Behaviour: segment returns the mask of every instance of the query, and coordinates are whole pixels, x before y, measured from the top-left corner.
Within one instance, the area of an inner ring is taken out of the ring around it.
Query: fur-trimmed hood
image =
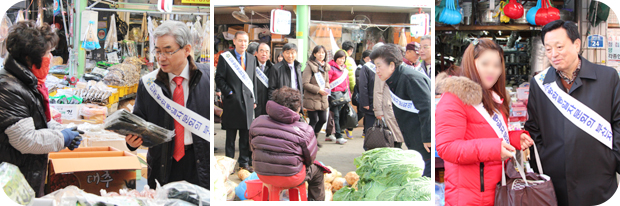
[[[439,93],[449,92],[456,95],[464,103],[470,105],[479,105],[482,101],[482,90],[481,85],[477,83],[466,77],[460,76],[449,76],[444,71],[436,76],[436,92]]]

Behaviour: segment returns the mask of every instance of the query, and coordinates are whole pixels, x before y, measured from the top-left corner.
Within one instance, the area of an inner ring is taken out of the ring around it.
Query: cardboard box
[[[74,185],[89,193],[100,194],[100,190],[104,189],[109,192],[113,191],[117,192],[121,189],[135,189],[136,185],[136,170],[142,169],[140,163],[137,157],[133,154],[116,149],[112,147],[88,147],[84,148],[78,148],[73,151],[67,149],[57,152],[49,154],[49,160],[46,193],[47,194],[70,185]]]
[[[253,40],[259,40],[259,34],[263,33],[266,34],[270,34],[270,32],[268,28],[252,28],[249,33],[250,39]]]
[[[331,29],[333,34],[334,38],[338,38],[342,37],[342,25],[332,25],[322,24],[318,24],[310,27],[309,33],[310,35],[315,34],[316,37],[330,37],[329,33],[329,29]]]
[[[279,34],[273,34],[272,32],[271,36],[271,40],[276,42],[280,42],[284,41],[284,36]]]
[[[243,28],[240,26],[233,26],[229,27],[227,32],[232,35],[236,35],[234,34],[239,31],[243,31]]]

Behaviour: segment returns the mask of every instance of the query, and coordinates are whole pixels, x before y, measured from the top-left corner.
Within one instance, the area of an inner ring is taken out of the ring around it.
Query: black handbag
[[[330,106],[338,106],[346,104],[350,102],[351,100],[350,96],[346,93],[342,91],[338,92],[332,92],[329,97],[329,100]]]
[[[390,129],[387,126],[383,120],[376,119],[373,127],[369,128],[366,132],[364,140],[363,146],[366,150],[370,150],[375,148],[390,147],[394,147],[394,136]]]
[[[341,110],[339,120],[341,130],[342,129],[354,128],[358,126],[358,123],[357,114],[353,108],[352,105],[347,103]]]

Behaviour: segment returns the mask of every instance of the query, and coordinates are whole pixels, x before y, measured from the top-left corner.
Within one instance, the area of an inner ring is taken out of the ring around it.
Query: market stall
[[[506,87],[509,91],[511,108],[508,125],[509,130],[522,130],[527,117],[527,103],[530,79],[539,72],[550,66],[541,39],[541,29],[546,23],[559,19],[576,22],[581,33],[582,48],[581,55],[593,63],[610,66],[618,69],[617,59],[613,52],[620,45],[616,45],[617,37],[618,20],[614,13],[605,5],[599,2],[581,1],[494,1],[482,0],[444,1],[437,0],[436,5],[436,42],[435,49],[436,55],[435,62],[436,74],[443,72],[453,72],[455,67],[460,65],[464,51],[474,39],[491,39],[500,45],[503,49],[506,72]],[[444,171],[442,158],[436,155],[436,205],[443,205],[443,175]],[[558,16],[545,19],[537,17],[536,13],[542,6]],[[436,94],[436,103],[441,99],[441,94]],[[607,42],[600,36],[608,36]],[[521,9],[513,9],[521,5]]]

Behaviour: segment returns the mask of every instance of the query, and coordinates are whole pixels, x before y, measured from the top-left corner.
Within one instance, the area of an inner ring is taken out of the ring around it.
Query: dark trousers
[[[239,134],[239,155],[238,162],[240,167],[248,166],[251,165],[251,153],[249,143],[249,130],[245,130],[241,129],[240,130],[232,129],[228,129],[226,132],[226,140],[225,153],[227,157],[234,159],[235,151],[235,143],[237,134],[237,130]]]
[[[194,184],[199,185],[196,162],[197,162],[195,155],[195,150],[194,152],[193,146],[191,146],[185,150],[185,155],[177,162],[174,158],[172,161],[171,168],[171,172],[169,178],[169,182],[182,181],[184,180],[190,183]]]
[[[314,164],[311,165],[311,166],[307,168],[306,175],[306,179],[305,179],[308,183],[308,201],[324,201],[325,199],[324,178],[323,171],[321,168]]]
[[[326,111],[322,111],[318,110],[320,111],[309,111],[307,112],[310,120],[309,123],[310,126],[314,129],[314,133],[318,133],[321,131],[322,127],[325,123],[327,121],[326,116]]]
[[[423,160],[425,161],[425,168],[423,172],[423,176],[429,177],[430,179],[431,175],[431,159],[434,159],[432,158],[428,159]]]

